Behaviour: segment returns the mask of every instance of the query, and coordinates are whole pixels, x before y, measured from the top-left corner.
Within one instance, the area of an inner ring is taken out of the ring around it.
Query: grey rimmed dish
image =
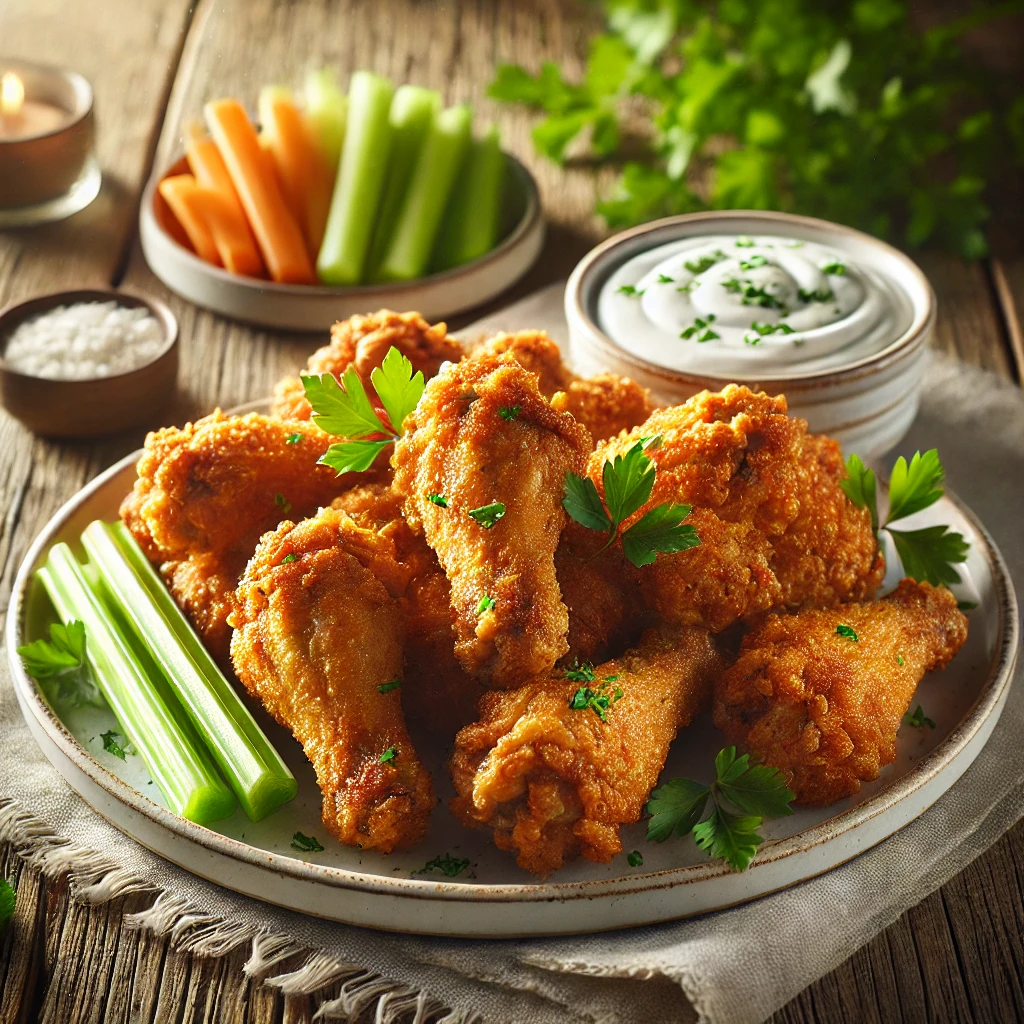
[[[704,389],[716,391],[733,382],[745,384],[753,389],[786,396],[791,414],[807,419],[811,432],[828,434],[838,440],[846,451],[855,451],[865,458],[877,458],[893,448],[907,431],[917,412],[922,382],[930,360],[929,343],[935,322],[935,296],[924,274],[909,257],[876,238],[835,223],[791,214],[761,211],[709,211],[657,220],[618,234],[592,249],[575,268],[565,288],[565,310],[569,328],[570,358],[576,371],[585,376],[609,370],[625,375],[650,388],[658,404],[677,404]],[[886,277],[909,307],[907,322],[881,351],[851,361],[840,368],[801,372],[798,365],[788,371],[745,376],[725,376],[668,369],[638,357],[614,341],[600,326],[596,308],[601,288],[615,270],[638,253],[681,239],[717,234],[778,235],[832,246]]]

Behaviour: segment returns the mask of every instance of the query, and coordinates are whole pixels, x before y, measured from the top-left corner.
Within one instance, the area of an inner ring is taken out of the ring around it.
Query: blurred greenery
[[[625,161],[614,189],[597,206],[612,228],[667,215],[709,208],[746,208],[794,211],[841,222],[914,246],[934,238],[969,259],[987,254],[985,186],[1000,163],[1024,163],[1024,95],[1009,96],[1004,79],[966,60],[959,42],[964,33],[995,18],[1024,9],[1024,1],[982,6],[958,20],[919,33],[909,24],[907,4],[898,0],[717,0],[601,0],[608,30],[592,39],[584,80],[570,83],[556,64],[546,63],[536,76],[515,65],[500,66],[489,93],[500,100],[524,103],[545,113],[532,132],[536,150],[557,162],[584,145],[596,159],[619,159],[637,143],[627,132],[639,109],[643,114],[642,158]]]

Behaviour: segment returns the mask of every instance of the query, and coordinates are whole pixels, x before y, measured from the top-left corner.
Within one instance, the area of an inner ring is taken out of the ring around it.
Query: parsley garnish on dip
[[[714,235],[679,240],[638,254],[618,268],[603,287],[598,299],[598,320],[602,329],[621,347],[648,362],[671,369],[728,375],[794,369],[800,372],[838,367],[886,348],[909,326],[909,313],[890,282],[872,267],[863,266],[839,249],[778,236],[738,236]],[[713,330],[699,328],[713,322]]]

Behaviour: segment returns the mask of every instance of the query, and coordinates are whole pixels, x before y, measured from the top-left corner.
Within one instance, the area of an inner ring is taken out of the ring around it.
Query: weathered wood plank
[[[1002,316],[1005,331],[1015,367],[1017,381],[1024,386],[1024,256],[1017,256],[994,258],[990,262],[993,287]]]

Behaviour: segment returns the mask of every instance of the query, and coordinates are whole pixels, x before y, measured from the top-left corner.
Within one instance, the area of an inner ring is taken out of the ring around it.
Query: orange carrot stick
[[[240,103],[232,98],[208,102],[204,108],[206,122],[222,156],[252,229],[271,277],[275,281],[293,283],[314,283],[316,279],[300,228],[289,210],[278,183],[270,173],[255,131]]]
[[[259,97],[259,110],[262,132],[289,205],[301,227],[309,250],[315,259],[322,241],[334,185],[334,175],[325,155],[300,111],[288,96],[273,87],[265,87]]]
[[[253,277],[265,277],[263,265],[244,218],[240,222],[230,204],[221,192],[198,185],[192,200],[196,209],[201,213],[210,230],[224,267],[232,273]]]
[[[198,187],[192,174],[181,174],[168,177],[160,181],[158,188],[161,195],[184,230],[196,254],[202,259],[214,265],[221,265],[221,260],[210,229],[208,225],[195,203],[195,192]]]

